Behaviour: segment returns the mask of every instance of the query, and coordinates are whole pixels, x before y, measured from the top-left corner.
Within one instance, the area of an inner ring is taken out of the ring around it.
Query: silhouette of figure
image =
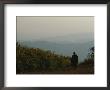
[[[78,57],[76,53],[74,51],[71,59],[71,65],[75,67],[76,68],[78,64]]]

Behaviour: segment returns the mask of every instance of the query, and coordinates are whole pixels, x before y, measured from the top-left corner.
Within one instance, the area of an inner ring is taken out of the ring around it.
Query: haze
[[[48,40],[54,38],[53,40],[55,40],[56,37],[57,38],[63,36],[64,36],[68,37],[66,36],[72,35],[74,37],[75,34],[77,37],[77,33],[79,35],[78,38],[82,38],[83,36],[81,35],[87,35],[85,36],[86,40],[88,38],[92,38],[93,40],[94,34],[93,36],[94,30],[94,17],[90,16],[86,17],[83,17],[79,16],[81,17],[71,16],[72,17],[68,16],[69,17],[65,16],[54,16],[56,17],[44,16],[17,16],[17,40],[20,41],[33,41],[42,40],[44,41],[48,39]],[[56,41],[57,40],[59,39],[56,39]],[[63,39],[62,37],[61,39]],[[77,41],[77,38],[76,39]]]

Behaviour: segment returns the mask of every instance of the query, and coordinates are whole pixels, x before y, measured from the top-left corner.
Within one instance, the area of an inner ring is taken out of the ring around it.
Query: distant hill
[[[25,42],[21,42],[21,44],[27,46],[27,47],[40,48],[45,50],[49,50],[53,51],[58,54],[67,56],[71,56],[74,50],[78,55],[79,57],[79,62],[85,61],[83,60],[86,58],[89,51],[89,47],[90,49],[93,45],[94,47],[94,42],[92,41],[76,43],[68,42],[69,43],[65,42],[67,43],[61,42],[47,41],[23,41]]]
[[[91,41],[95,40],[94,39],[94,33],[93,33],[87,32],[89,33],[81,33],[71,34],[58,36],[56,34],[56,37],[54,37],[46,38],[44,41],[56,42],[61,43],[65,43],[63,44],[68,43],[66,44],[71,43],[85,43]]]
[[[62,35],[57,34],[59,35],[55,35],[51,36],[51,34],[49,37],[49,35],[45,37],[38,37],[36,34],[36,36],[34,35],[30,37],[29,35],[27,38],[22,38],[25,36],[21,35],[22,36],[17,35],[17,41],[46,41],[56,43],[60,44],[59,43],[63,44],[74,43],[85,43],[90,41],[94,41],[94,33],[93,32],[79,33],[73,33],[64,35],[62,31]],[[44,33],[41,33],[42,36],[43,36]]]

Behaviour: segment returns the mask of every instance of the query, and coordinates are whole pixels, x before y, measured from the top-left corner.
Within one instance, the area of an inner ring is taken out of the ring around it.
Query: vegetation
[[[88,50],[91,52],[89,52],[87,57],[84,62],[83,61],[80,65],[82,64],[85,65],[89,65],[94,66],[94,47],[92,47]]]
[[[31,48],[21,45],[17,42],[16,45],[16,73],[18,74],[22,74],[37,73],[53,73],[51,72],[56,73],[78,73],[81,71],[78,69],[80,71],[75,71],[73,67],[71,67],[70,57],[61,55],[58,55],[53,52],[52,52],[49,50],[43,50],[39,48]],[[93,73],[94,69],[93,70],[94,64],[93,65],[94,61],[94,48],[93,46],[90,50],[90,51],[86,60],[78,66],[78,67],[82,66],[81,67],[86,65],[88,67],[91,63],[90,70],[92,66],[92,72],[84,72],[87,73]]]

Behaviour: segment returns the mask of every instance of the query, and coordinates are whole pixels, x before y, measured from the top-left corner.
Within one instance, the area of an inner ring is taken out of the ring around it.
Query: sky
[[[17,16],[17,40],[22,41],[26,41],[41,40],[45,40],[51,38],[65,36],[73,35],[73,36],[78,34],[79,36],[77,37],[81,37],[81,35],[89,34],[87,36],[88,39],[88,36],[92,38],[95,36],[93,36],[94,30],[94,17],[90,16],[86,17],[88,16],[83,17],[85,16]]]

